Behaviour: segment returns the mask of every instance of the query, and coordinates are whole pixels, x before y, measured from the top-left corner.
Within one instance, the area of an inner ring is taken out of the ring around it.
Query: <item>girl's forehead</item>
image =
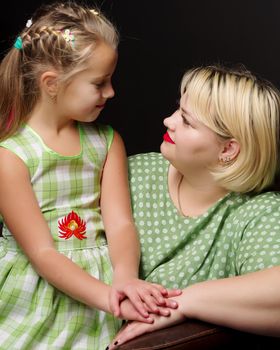
[[[104,44],[103,44],[95,48],[92,54],[89,58],[87,64],[87,70],[98,71],[102,72],[106,71],[110,72],[111,70],[115,68],[117,61],[117,53],[115,49],[108,45]]]

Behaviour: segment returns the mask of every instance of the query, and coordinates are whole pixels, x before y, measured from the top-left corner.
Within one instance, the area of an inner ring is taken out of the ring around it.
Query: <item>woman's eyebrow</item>
[[[180,108],[183,113],[184,114],[190,118],[194,121],[195,121],[193,117],[190,113],[190,112],[185,109],[182,107],[180,107]]]

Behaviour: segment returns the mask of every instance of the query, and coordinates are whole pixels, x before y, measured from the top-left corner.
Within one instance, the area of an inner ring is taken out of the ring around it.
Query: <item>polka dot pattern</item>
[[[159,153],[148,153],[129,157],[129,171],[133,212],[140,238],[142,255],[141,264],[141,277],[160,284],[170,288],[182,288],[191,284],[210,279],[216,279],[243,274],[280,264],[280,195],[273,193],[266,193],[253,197],[231,193],[220,200],[204,214],[195,218],[186,218],[179,214],[169,195],[167,182],[168,162]]]

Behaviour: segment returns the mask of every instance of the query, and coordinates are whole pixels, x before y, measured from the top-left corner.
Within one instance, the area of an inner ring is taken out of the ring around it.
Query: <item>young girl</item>
[[[171,295],[163,287],[138,280],[139,249],[136,232],[130,210],[130,203],[126,175],[125,150],[120,136],[109,127],[90,123],[96,120],[108,99],[115,95],[110,81],[117,62],[117,34],[113,26],[102,14],[71,2],[52,5],[39,9],[16,40],[14,46],[2,62],[0,70],[0,123],[0,211],[3,218],[3,237],[0,242],[0,349],[102,349],[107,345],[120,326],[120,321],[114,318],[112,314],[121,318],[152,322],[149,312],[169,315],[168,307],[176,307],[176,303],[163,298]],[[113,266],[113,287],[111,287],[111,262]]]
[[[238,70],[217,66],[193,68],[182,79],[180,104],[175,112],[163,121],[166,129],[160,153],[141,154],[131,157],[129,163],[132,203],[135,221],[139,231],[142,254],[142,274],[147,280],[163,284],[167,286],[184,288],[182,295],[176,297],[179,307],[171,312],[171,317],[155,316],[155,322],[148,325],[138,321],[130,322],[113,341],[121,344],[136,336],[192,318],[253,333],[280,336],[280,195],[272,192],[260,193],[272,183],[279,164],[279,137],[280,103],[278,90],[267,82],[259,79],[246,70]],[[144,185],[138,178],[145,177]]]

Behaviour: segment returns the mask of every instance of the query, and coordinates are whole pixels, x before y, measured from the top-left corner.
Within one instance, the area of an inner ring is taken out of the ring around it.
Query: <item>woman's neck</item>
[[[184,216],[195,217],[203,214],[220,199],[224,197],[229,192],[216,184],[211,176],[203,175],[193,177],[189,177],[181,173],[171,165],[169,171],[169,190],[172,201],[177,208],[180,214]]]

